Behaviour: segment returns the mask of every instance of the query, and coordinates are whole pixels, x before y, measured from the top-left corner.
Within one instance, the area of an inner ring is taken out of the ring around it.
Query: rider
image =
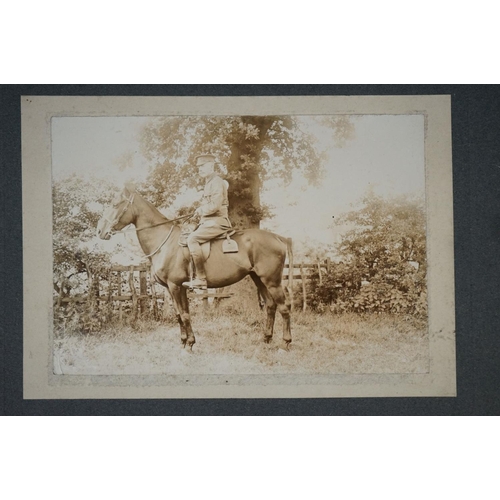
[[[191,281],[182,284],[186,287],[207,289],[207,283],[203,255],[202,256],[201,244],[215,238],[231,229],[231,224],[228,217],[228,183],[220,177],[214,172],[215,158],[212,154],[204,154],[196,157],[196,165],[199,170],[199,174],[205,181],[203,196],[200,207],[196,210],[195,214],[201,217],[200,223],[196,230],[190,234],[187,240],[187,244],[195,265],[196,278]]]

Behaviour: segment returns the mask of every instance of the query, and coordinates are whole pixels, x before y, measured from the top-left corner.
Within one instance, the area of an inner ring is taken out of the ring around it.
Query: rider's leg
[[[207,288],[207,275],[205,271],[205,262],[203,258],[203,253],[201,249],[201,243],[207,241],[202,234],[201,236],[195,231],[188,236],[187,243],[194,265],[195,273],[196,277],[191,281],[188,281],[182,285],[192,288]]]
[[[218,224],[218,220],[204,220],[197,229],[188,236],[187,243],[189,250],[193,258],[196,274],[196,279],[182,284],[185,286],[190,287],[198,287],[205,288],[207,287],[207,283],[205,267],[205,262],[202,255],[201,244],[210,240],[211,240],[224,233],[227,229]]]
[[[206,286],[206,275],[204,261],[201,246],[199,242],[195,240],[190,240],[188,237],[188,247],[192,256],[195,268],[195,274],[198,279],[205,281]]]

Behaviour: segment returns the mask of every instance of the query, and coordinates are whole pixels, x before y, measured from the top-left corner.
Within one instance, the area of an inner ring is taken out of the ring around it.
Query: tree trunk
[[[248,228],[258,228],[262,217],[262,211],[260,203],[260,192],[262,185],[261,175],[263,170],[260,163],[261,155],[267,133],[274,120],[269,117],[251,116],[242,118],[242,123],[247,126],[257,127],[258,137],[247,137],[245,130],[231,145],[231,153],[228,166],[228,175],[230,184],[228,196],[229,200],[229,211],[230,219],[234,227],[239,229]]]
[[[259,176],[254,167],[249,165],[251,161],[242,159],[251,157],[252,152],[243,144],[233,144],[230,165],[231,170],[239,172],[236,180],[230,181],[228,194],[229,208],[229,217],[233,226],[238,229],[253,228],[258,228],[260,223],[260,181]]]
[[[261,218],[260,213],[260,202],[259,181],[258,176],[253,176],[254,178],[248,180],[253,189],[248,194],[244,195],[239,193],[239,189],[235,189],[236,192],[231,192],[231,184],[230,184],[228,197],[229,205],[229,218],[234,228],[238,229],[255,228],[259,228]]]

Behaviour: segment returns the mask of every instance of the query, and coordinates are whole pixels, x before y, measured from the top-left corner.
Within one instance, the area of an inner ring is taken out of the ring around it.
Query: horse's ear
[[[136,191],[136,185],[132,182],[126,182],[125,185],[125,193],[129,195]]]

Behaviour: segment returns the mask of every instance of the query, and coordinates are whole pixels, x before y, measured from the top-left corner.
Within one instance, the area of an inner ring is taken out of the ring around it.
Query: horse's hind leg
[[[290,301],[285,294],[283,288],[281,284],[277,285],[273,283],[267,283],[263,278],[262,280],[267,289],[277,306],[278,310],[282,316],[283,320],[283,340],[287,349],[292,340],[291,333],[290,303]]]
[[[189,311],[189,303],[187,298],[186,289],[171,282],[168,283],[168,288],[172,298],[174,305],[181,332],[181,342],[184,348],[187,345],[191,351],[191,349],[195,342],[195,338],[192,329]]]
[[[267,317],[266,332],[265,330],[264,340],[266,343],[270,343],[272,339],[275,320],[276,308],[276,304],[273,298],[265,286],[257,275],[253,273],[249,273],[252,279],[256,285],[258,289],[259,297],[259,305],[261,305],[260,297],[263,299],[266,307]]]

